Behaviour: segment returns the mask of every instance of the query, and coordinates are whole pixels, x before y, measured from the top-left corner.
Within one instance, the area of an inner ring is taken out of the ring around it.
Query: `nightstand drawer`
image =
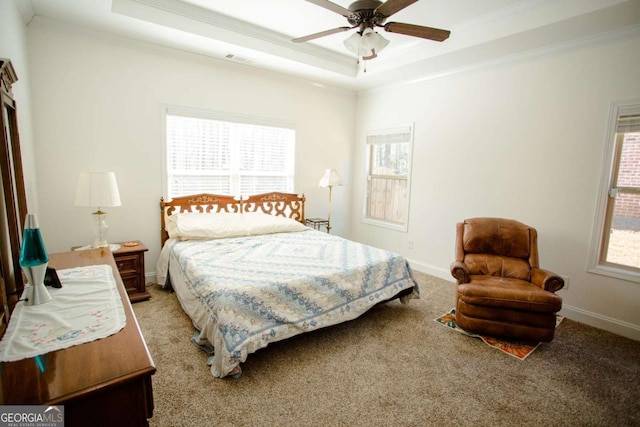
[[[140,271],[139,259],[139,255],[133,255],[123,256],[121,255],[116,257],[116,264],[121,276],[130,275],[137,275],[138,271]]]
[[[126,275],[121,274],[121,278],[126,290],[129,295],[136,293],[140,286],[140,279],[138,274],[130,275],[132,274]]]

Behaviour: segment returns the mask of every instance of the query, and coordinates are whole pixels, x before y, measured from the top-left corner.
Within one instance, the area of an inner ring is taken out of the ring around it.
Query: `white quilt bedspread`
[[[377,303],[393,297],[402,290],[414,287],[413,297],[417,297],[418,289],[406,260],[399,255],[314,230],[215,240],[187,241],[168,241],[160,260],[166,260],[172,283],[180,301],[199,331],[195,338],[197,344],[206,347],[213,347],[214,353],[210,360],[212,374],[216,377],[240,374],[240,363],[245,361],[248,355],[274,342],[299,334],[356,318]]]

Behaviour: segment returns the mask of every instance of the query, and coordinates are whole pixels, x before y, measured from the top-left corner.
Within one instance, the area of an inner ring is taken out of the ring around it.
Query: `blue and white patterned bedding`
[[[213,347],[214,353],[210,360],[212,374],[216,377],[235,376],[240,374],[240,363],[244,362],[248,355],[269,344],[289,337],[356,318],[377,303],[396,296],[400,291],[414,287],[413,297],[417,297],[418,289],[406,259],[396,254],[310,229],[305,231],[213,240],[169,241],[167,246],[170,278],[183,307],[191,317],[199,332],[195,336],[195,343],[204,347]]]

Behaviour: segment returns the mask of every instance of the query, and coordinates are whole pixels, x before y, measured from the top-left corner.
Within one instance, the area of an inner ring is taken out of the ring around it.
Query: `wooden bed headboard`
[[[304,209],[305,201],[305,196],[291,193],[271,192],[239,199],[228,195],[220,195],[203,193],[201,194],[178,197],[166,202],[164,198],[160,198],[161,221],[161,248],[169,237],[166,227],[166,217],[183,212],[231,213],[254,212],[261,212],[267,214],[291,218],[303,224],[305,223]]]

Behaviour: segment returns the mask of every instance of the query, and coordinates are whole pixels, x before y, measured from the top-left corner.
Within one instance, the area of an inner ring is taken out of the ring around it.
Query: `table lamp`
[[[332,186],[341,186],[342,182],[340,177],[338,173],[335,169],[326,169],[325,173],[319,182],[319,187],[325,188],[328,187],[329,189],[328,215],[327,222],[327,233],[329,233],[331,228],[331,215],[332,193]]]
[[[29,306],[42,304],[51,301],[52,299],[44,284],[44,279],[49,259],[43,241],[35,214],[27,214],[25,220],[22,245],[20,253],[19,262],[27,278],[28,282],[25,304]]]
[[[118,249],[120,245],[109,245],[106,238],[108,230],[108,226],[106,222],[106,212],[100,210],[104,207],[120,206],[121,203],[116,178],[114,172],[82,172],[79,177],[74,205],[81,207],[97,207],[96,211],[91,214],[94,216],[94,224],[95,238],[92,248],[110,247],[112,251]]]

